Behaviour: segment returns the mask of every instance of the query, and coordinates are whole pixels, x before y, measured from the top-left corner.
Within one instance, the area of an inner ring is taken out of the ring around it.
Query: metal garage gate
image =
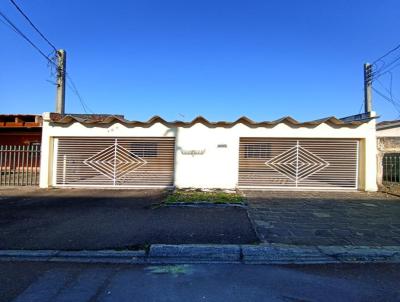
[[[261,138],[240,138],[239,170],[239,187],[246,188],[288,188],[321,189],[357,189],[359,141],[344,139],[283,139]]]
[[[173,186],[174,162],[174,154],[175,138],[146,138],[102,138],[80,137],[78,138],[58,138],[56,141],[56,173],[55,177],[57,186],[111,186],[132,187]]]

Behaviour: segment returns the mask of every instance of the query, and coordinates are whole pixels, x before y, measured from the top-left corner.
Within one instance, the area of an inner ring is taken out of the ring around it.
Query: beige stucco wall
[[[376,136],[379,137],[400,137],[400,127],[396,127],[392,128],[379,130],[379,128],[376,132]]]
[[[386,136],[388,137],[381,136],[377,137],[377,180],[378,186],[383,186],[383,158],[385,154],[390,153],[400,153],[400,135],[398,136]]]
[[[377,141],[377,184],[382,190],[386,189],[383,183],[383,158],[385,154],[390,153],[400,153],[400,126],[384,129],[379,129],[376,131]]]
[[[89,127],[76,123],[66,126],[55,126],[50,124],[45,113],[44,116],[42,146],[42,163],[40,187],[48,187],[54,185],[52,174],[54,167],[53,155],[54,145],[57,141],[57,137],[69,136],[74,137],[84,136],[101,137],[147,137],[151,136],[160,137],[175,137],[176,141],[175,166],[175,186],[180,187],[219,188],[233,189],[238,186],[239,137],[313,138],[349,138],[360,139],[360,163],[359,184],[361,190],[376,191],[376,151],[375,120],[371,121],[354,128],[342,127],[333,127],[324,123],[312,128],[290,126],[286,124],[279,124],[273,127],[249,127],[243,124],[238,124],[230,128],[217,127],[211,128],[199,123],[187,128],[169,128],[162,124],[157,123],[148,128],[136,127],[130,127],[118,123],[104,127]],[[194,155],[184,154],[186,150],[204,150],[204,154]],[[227,146],[223,148],[218,148],[222,144]]]

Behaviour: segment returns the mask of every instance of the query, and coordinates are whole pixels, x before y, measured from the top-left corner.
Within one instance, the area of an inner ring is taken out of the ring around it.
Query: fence
[[[39,184],[40,162],[40,145],[33,145],[31,146],[0,146],[0,186],[34,186]]]
[[[383,182],[386,183],[400,183],[400,153],[388,153],[390,154],[385,154],[383,158]]]

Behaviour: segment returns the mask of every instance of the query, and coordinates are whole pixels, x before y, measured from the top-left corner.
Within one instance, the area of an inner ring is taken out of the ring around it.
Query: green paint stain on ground
[[[331,217],[331,215],[327,213],[319,212],[313,212],[312,214],[317,217],[320,218],[326,218]]]
[[[147,271],[152,274],[170,274],[174,276],[183,275],[187,275],[192,273],[192,267],[193,266],[184,264],[185,265],[169,265],[151,266],[146,268]]]

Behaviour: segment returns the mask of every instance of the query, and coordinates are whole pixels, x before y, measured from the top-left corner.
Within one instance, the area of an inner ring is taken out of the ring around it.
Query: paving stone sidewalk
[[[339,245],[362,246],[400,246],[400,198],[382,193],[368,193],[356,192],[352,193],[332,192],[259,192],[245,192],[249,206],[249,215],[261,241],[265,243],[273,243],[297,245]]]

